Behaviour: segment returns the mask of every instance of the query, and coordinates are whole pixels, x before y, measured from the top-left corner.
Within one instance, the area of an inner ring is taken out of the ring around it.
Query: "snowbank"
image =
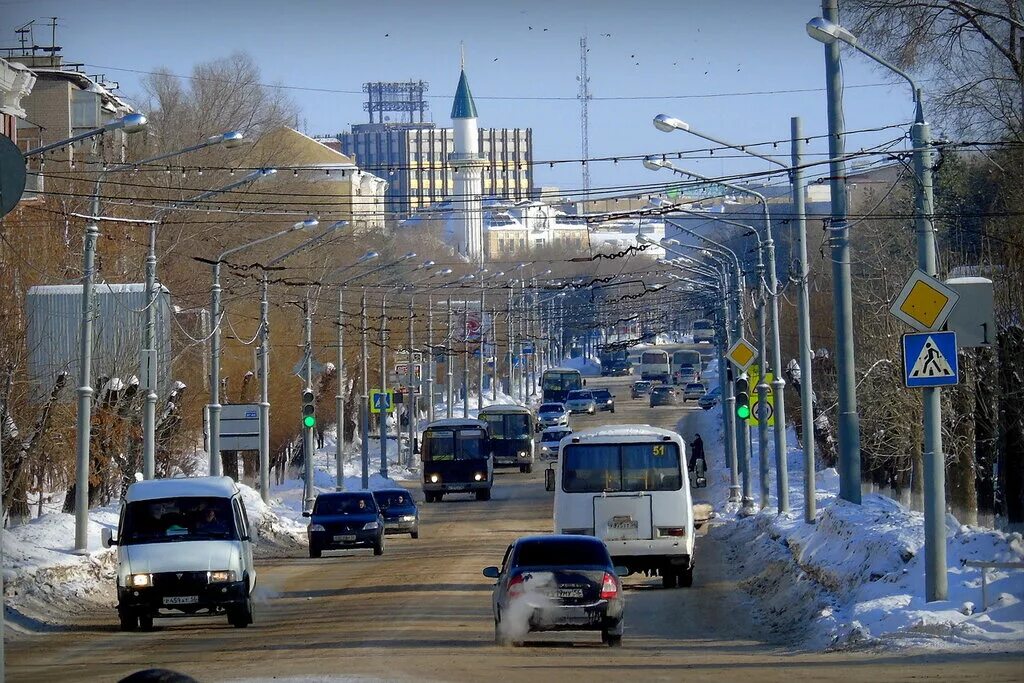
[[[951,515],[947,517],[947,556],[949,600],[925,603],[923,516],[882,495],[864,494],[862,506],[838,499],[838,476],[834,468],[816,472],[816,524],[803,523],[803,453],[792,429],[788,434],[791,514],[779,516],[776,511],[773,446],[768,449],[770,506],[748,517],[740,513],[738,504],[728,502],[729,474],[724,461],[720,406],[689,418],[687,439],[697,430],[705,441],[709,469],[709,486],[694,497],[713,503],[719,520],[710,533],[728,543],[744,589],[757,600],[758,615],[771,632],[790,636],[802,646],[823,649],[860,645],[915,646],[943,649],[988,646],[1024,650],[1024,570],[989,570],[989,606],[981,606],[981,570],[962,566],[965,560],[1024,562],[1024,542],[1019,534],[959,525]],[[759,497],[759,461],[755,431],[751,464],[754,500]]]
[[[558,367],[579,370],[583,376],[600,376],[601,370],[601,364],[598,358],[594,357],[585,357],[581,356],[576,358],[563,358]]]

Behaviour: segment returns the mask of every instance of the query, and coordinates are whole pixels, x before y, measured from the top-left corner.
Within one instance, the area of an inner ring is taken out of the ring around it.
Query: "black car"
[[[372,547],[375,555],[383,555],[385,524],[381,511],[372,493],[368,491],[323,493],[318,495],[311,512],[303,512],[303,516],[311,518],[308,528],[309,552],[310,558],[319,558],[324,550]]]
[[[483,575],[497,580],[493,591],[492,602],[495,624],[495,640],[500,646],[520,643],[527,633],[541,631],[601,631],[603,641],[610,646],[621,646],[624,606],[623,589],[604,542],[594,537],[581,535],[546,535],[524,537],[513,542],[506,550],[501,568],[490,566],[483,570]]]
[[[613,413],[615,412],[614,394],[613,396],[608,389],[593,389],[593,395],[598,411],[609,411]]]
[[[417,539],[419,535],[418,530],[418,509],[409,492],[401,488],[374,490],[373,495],[382,513],[384,520],[385,534],[402,534],[409,533],[413,539]]]
[[[664,405],[678,405],[678,395],[675,389],[669,385],[659,385],[653,387],[650,396],[650,407],[654,407]]]

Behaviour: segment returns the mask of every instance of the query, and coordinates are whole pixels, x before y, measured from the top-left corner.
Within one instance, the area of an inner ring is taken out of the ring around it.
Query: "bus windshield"
[[[562,487],[566,493],[636,492],[645,491],[678,491],[683,483],[680,453],[677,444],[670,442],[655,443],[599,444],[573,444],[563,448]]]
[[[435,430],[431,429],[424,432],[422,449],[424,462],[456,461],[482,459],[487,456],[484,448],[485,432],[480,429],[446,430],[445,429]]]
[[[532,437],[529,415],[521,414],[496,413],[484,413],[479,418],[488,424],[491,439],[497,440],[520,440]]]
[[[668,362],[668,358],[666,352],[644,352],[641,357],[641,362],[645,364],[664,364]]]
[[[543,391],[564,392],[577,389],[582,388],[582,377],[580,373],[576,371],[562,372],[553,372],[549,371],[544,373],[543,378]]]

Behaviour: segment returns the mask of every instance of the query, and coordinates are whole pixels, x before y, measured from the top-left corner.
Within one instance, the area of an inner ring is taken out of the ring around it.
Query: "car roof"
[[[125,497],[125,502],[132,502],[164,498],[187,497],[230,497],[239,492],[233,480],[227,476],[213,477],[206,477],[182,477],[166,479],[155,479],[136,482],[129,487]]]
[[[384,493],[390,494],[395,493],[410,495],[409,491],[403,488],[399,487],[390,487],[388,488],[377,489],[372,491],[373,494]]]
[[[653,387],[654,391],[671,391],[672,387],[668,385],[657,385]]]
[[[605,547],[603,541],[595,537],[577,534],[544,534],[542,535],[533,535],[520,537],[513,542],[516,545],[527,543],[531,543],[554,544],[570,542],[580,542],[596,544]]]
[[[552,434],[557,433],[569,431],[569,432],[573,431],[567,426],[564,425],[560,426],[554,426],[545,428],[541,433],[542,435],[550,433]]]
[[[377,492],[365,489],[354,491],[339,491],[323,492],[317,495],[317,498],[332,498],[359,497],[364,498],[368,495],[372,496],[372,495]]]
[[[530,410],[524,406],[509,404],[493,404],[495,405],[488,406],[479,411],[479,415],[501,413],[526,414],[531,414]]]

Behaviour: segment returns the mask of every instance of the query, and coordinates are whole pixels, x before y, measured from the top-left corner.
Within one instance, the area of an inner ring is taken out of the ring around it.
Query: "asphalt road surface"
[[[483,566],[499,564],[507,543],[522,534],[551,531],[551,494],[544,491],[542,467],[529,476],[503,469],[496,477],[493,500],[484,503],[456,495],[439,504],[423,505],[420,540],[390,537],[382,558],[363,550],[328,554],[316,561],[301,555],[261,561],[256,624],[244,630],[228,627],[224,620],[158,620],[154,632],[118,633],[115,613],[73,616],[80,624],[67,631],[12,639],[7,645],[8,681],[113,680],[144,667],[157,666],[180,670],[204,681],[316,677],[353,677],[409,681],[563,681],[582,674],[589,680],[781,681],[1024,680],[1024,664],[1016,653],[935,654],[900,651],[802,652],[790,642],[771,642],[749,615],[748,599],[732,578],[721,543],[705,536],[698,539],[694,587],[663,591],[659,579],[627,578],[626,628],[622,647],[614,650],[601,645],[599,634],[570,634],[532,634],[520,649],[495,646],[490,605],[491,581],[481,576]],[[629,378],[591,379],[588,386],[610,386],[617,397],[617,411],[575,420],[574,428],[609,423],[645,423],[672,428],[694,405],[648,409],[646,400],[629,400]]]

